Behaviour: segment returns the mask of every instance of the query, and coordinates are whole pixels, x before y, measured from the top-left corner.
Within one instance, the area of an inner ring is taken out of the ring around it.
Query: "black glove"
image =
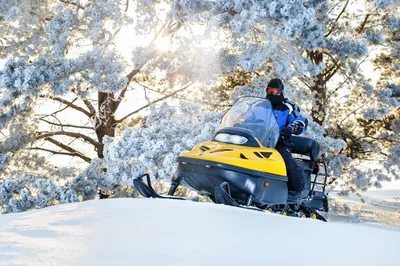
[[[289,140],[291,136],[293,133],[293,128],[292,126],[288,126],[286,127],[281,131],[281,135],[284,139]]]

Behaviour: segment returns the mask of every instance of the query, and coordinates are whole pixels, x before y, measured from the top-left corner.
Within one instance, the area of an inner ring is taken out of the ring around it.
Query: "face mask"
[[[278,105],[282,102],[284,98],[283,99],[283,94],[277,95],[269,94],[271,95],[267,95],[267,100],[268,98],[271,102],[273,106],[277,106]]]

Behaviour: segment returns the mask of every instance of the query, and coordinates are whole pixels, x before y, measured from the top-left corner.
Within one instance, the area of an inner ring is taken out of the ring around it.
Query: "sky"
[[[301,266],[306,265],[342,266],[351,265],[373,266],[371,265],[399,266],[400,254],[398,250],[400,231],[391,230],[355,224],[332,222],[325,223],[318,220],[302,219],[214,204],[185,201],[135,198],[137,199],[113,199],[88,201],[80,203],[59,205],[43,209],[14,214],[0,215],[0,265],[58,265],[90,265],[193,266],[228,265],[232,266],[259,265]]]

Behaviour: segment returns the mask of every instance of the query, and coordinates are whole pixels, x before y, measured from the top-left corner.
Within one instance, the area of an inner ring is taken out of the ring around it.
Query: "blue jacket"
[[[274,108],[273,112],[277,121],[280,130],[282,130],[286,127],[290,125],[295,129],[294,134],[298,135],[303,133],[307,130],[308,120],[300,115],[300,110],[298,106],[293,102],[287,99],[283,99],[285,100],[278,106]]]

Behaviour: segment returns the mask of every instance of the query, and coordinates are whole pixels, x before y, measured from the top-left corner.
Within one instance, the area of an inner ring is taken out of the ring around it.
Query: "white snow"
[[[386,189],[384,190],[370,190],[361,194],[365,197],[372,198],[378,200],[399,201],[400,199],[400,189]]]
[[[400,253],[398,249],[400,238],[400,232],[396,231],[353,224],[326,222],[308,219],[301,219],[213,204],[184,201],[151,199],[108,199],[61,205],[23,213],[0,215],[0,265],[117,265],[164,266],[171,265],[194,266],[228,265],[232,266],[277,265],[281,266],[326,265],[360,265],[364,266],[375,265],[396,266],[400,265]]]

